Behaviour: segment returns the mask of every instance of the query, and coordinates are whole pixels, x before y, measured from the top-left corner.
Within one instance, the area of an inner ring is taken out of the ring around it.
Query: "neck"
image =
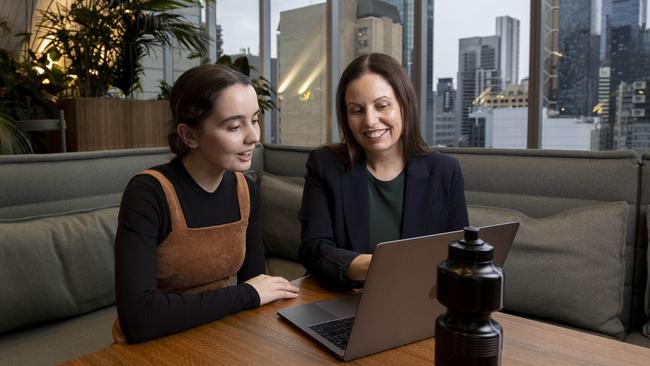
[[[391,181],[401,173],[406,166],[406,162],[401,149],[401,143],[394,148],[388,151],[377,153],[370,153],[366,152],[367,161],[366,164],[367,168],[373,176],[382,181]]]
[[[196,183],[205,191],[211,193],[216,191],[222,180],[225,171],[224,169],[216,168],[204,159],[196,152],[192,151],[187,156],[183,157],[181,161],[185,168]]]

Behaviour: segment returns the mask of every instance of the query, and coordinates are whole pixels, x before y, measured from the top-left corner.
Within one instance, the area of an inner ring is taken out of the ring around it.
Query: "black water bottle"
[[[479,228],[467,227],[464,230],[464,239],[451,242],[448,249],[448,259],[437,266],[437,299],[447,307],[447,312],[439,316],[436,321],[435,338],[435,366],[500,365],[503,336],[501,325],[491,318],[491,313],[500,310],[503,305],[503,277],[502,270],[493,264],[493,247],[479,239]]]

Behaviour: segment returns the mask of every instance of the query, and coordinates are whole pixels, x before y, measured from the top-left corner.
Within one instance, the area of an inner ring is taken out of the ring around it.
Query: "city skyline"
[[[518,0],[480,0],[480,6],[476,6],[478,0],[457,0],[453,2],[439,0],[434,2],[433,82],[434,86],[439,78],[452,78],[456,84],[458,64],[458,45],[461,38],[480,36],[488,36],[496,34],[495,19],[500,16],[510,16],[520,21],[519,80],[528,77],[529,27],[529,2]],[[254,54],[259,54],[258,0],[240,0],[238,1],[217,1],[217,23],[223,27],[223,49],[226,54],[240,53],[241,48],[248,49]],[[272,0],[271,5],[271,29],[276,31],[279,23],[279,13],[283,11],[326,2],[322,0]],[[271,34],[271,57],[277,57],[276,33]]]

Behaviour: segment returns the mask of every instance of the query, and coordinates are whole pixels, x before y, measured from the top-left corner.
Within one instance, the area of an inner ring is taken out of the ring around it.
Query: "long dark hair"
[[[346,91],[350,83],[367,73],[373,73],[379,75],[391,86],[400,105],[403,123],[401,139],[402,143],[403,155],[407,160],[413,156],[427,154],[427,146],[421,136],[419,128],[419,111],[415,91],[403,67],[393,58],[387,55],[379,53],[373,53],[360,56],[348,65],[342,74],[338,85],[336,97],[336,110],[339,127],[342,132],[342,138],[341,143],[329,146],[335,150],[344,160],[349,169],[361,158],[365,158],[365,153],[362,147],[355,139],[349,126],[345,98]]]
[[[182,74],[175,82],[170,94],[170,103],[172,118],[168,140],[171,151],[182,159],[190,150],[177,133],[177,126],[181,123],[185,123],[190,127],[201,132],[203,121],[209,116],[218,97],[225,89],[235,84],[251,85],[249,78],[243,74],[226,66],[210,64],[206,64],[191,68]]]

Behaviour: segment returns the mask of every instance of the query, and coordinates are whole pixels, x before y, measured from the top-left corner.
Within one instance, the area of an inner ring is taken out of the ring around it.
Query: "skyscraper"
[[[456,91],[454,88],[452,78],[439,78],[436,89],[433,117],[433,137],[431,145],[455,146],[457,142],[456,129],[456,118],[455,109]]]
[[[650,136],[640,131],[650,128],[650,116],[637,112],[633,117],[626,114],[644,108],[630,107],[636,102],[629,102],[638,89],[634,86],[650,83],[650,36],[647,26],[647,0],[603,0],[602,24],[604,28],[602,44],[605,48],[601,61],[603,65],[611,67],[610,82],[610,100],[608,121],[613,131],[613,136],[607,148],[633,148],[639,151],[648,150]],[[636,96],[637,103],[640,97]]]
[[[579,116],[589,116],[597,103],[598,95],[599,49],[600,40],[598,22],[591,19],[597,17],[598,8],[592,0],[560,0],[559,9],[559,51],[560,55],[558,67],[558,79],[557,108],[560,115]]]
[[[488,88],[493,91],[501,91],[500,54],[500,36],[493,36],[464,38],[459,40],[458,93],[456,104],[457,121],[460,121],[460,144],[463,146],[480,147],[484,141],[481,128],[475,128],[472,120],[468,116],[473,106],[474,99]]]
[[[519,34],[520,29],[519,20],[508,16],[501,16],[496,18],[496,35],[500,37],[500,68],[502,76],[502,83],[501,88],[505,89],[508,84],[518,84],[519,60]]]
[[[224,44],[223,37],[223,30],[221,25],[217,23],[216,28],[216,37],[217,57],[218,58],[222,56],[224,52],[223,49],[223,42]]]

